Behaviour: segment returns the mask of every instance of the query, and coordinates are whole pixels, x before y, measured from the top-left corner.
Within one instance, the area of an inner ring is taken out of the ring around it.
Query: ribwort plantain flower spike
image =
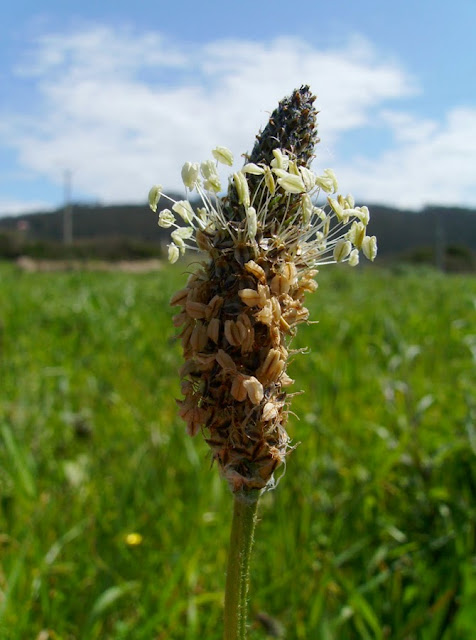
[[[356,207],[352,196],[336,196],[338,185],[334,171],[327,169],[317,176],[310,168],[317,139],[315,99],[306,85],[281,102],[257,140],[242,169],[232,173],[225,196],[218,195],[221,189],[216,163],[232,166],[233,157],[225,147],[216,147],[212,152],[214,160],[183,165],[182,178],[188,191],[196,190],[204,205],[195,212],[188,201],[173,202],[171,209],[181,219],[177,221],[170,210],[160,212],[159,225],[173,228],[168,253],[172,263],[188,249],[197,249],[207,254],[199,269],[189,277],[186,287],[173,296],[171,304],[180,308],[173,322],[179,328],[185,362],[181,370],[183,400],[178,401],[180,416],[186,421],[188,433],[192,436],[202,431],[221,472],[235,495],[248,500],[275,485],[275,473],[292,447],[286,428],[289,406],[286,389],[293,382],[286,371],[291,354],[289,344],[299,324],[308,321],[308,311],[304,305],[305,294],[316,290],[317,267],[336,262],[348,262],[352,267],[358,264],[360,250],[368,260],[374,260],[377,252],[376,238],[365,235],[370,213],[366,207]],[[149,195],[150,206],[156,212],[162,187],[153,187]],[[315,204],[321,193],[326,195],[326,206]]]

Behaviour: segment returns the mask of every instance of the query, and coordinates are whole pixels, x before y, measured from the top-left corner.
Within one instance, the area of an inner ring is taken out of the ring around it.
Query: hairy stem
[[[224,629],[224,640],[247,640],[247,599],[249,584],[249,573],[250,559],[254,538],[253,538],[256,521],[258,499],[248,502],[237,496],[234,499],[234,509],[230,540],[225,596]]]

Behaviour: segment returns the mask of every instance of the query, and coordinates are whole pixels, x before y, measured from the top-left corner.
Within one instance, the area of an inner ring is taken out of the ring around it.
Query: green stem
[[[249,583],[249,567],[256,519],[258,499],[248,502],[235,496],[233,518],[231,531],[225,594],[224,633],[224,640],[246,640],[247,634],[247,599]]]

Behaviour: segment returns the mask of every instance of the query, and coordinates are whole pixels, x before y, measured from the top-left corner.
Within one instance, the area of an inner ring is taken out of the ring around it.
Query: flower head
[[[133,547],[138,546],[143,543],[143,538],[141,534],[136,532],[130,532],[132,533],[128,533],[125,537],[125,541],[127,545]]]
[[[242,169],[233,173],[225,196],[219,197],[221,186],[216,162],[232,166],[232,155],[225,147],[218,147],[212,152],[215,159],[200,163],[203,184],[198,177],[198,163],[186,163],[182,171],[183,182],[189,191],[195,188],[204,206],[195,211],[188,201],[173,202],[172,211],[180,216],[179,225],[170,211],[160,213],[159,225],[172,228],[169,258],[173,263],[188,249],[199,249],[209,257],[189,279],[186,287],[173,296],[170,304],[182,308],[173,321],[179,327],[185,360],[181,371],[183,400],[179,401],[179,413],[187,423],[188,432],[193,435],[202,430],[222,473],[235,493],[245,495],[274,486],[274,473],[290,449],[290,440],[285,428],[288,412],[286,389],[292,382],[286,371],[289,355],[289,342],[299,324],[308,320],[308,312],[303,303],[305,294],[316,289],[316,267],[335,262],[348,262],[352,267],[358,264],[360,250],[370,261],[376,257],[376,237],[365,235],[370,213],[366,207],[355,207],[353,196],[327,195],[326,203],[317,204],[320,194],[336,194],[338,186],[334,172],[328,168],[318,176],[309,167],[317,140],[315,99],[305,86],[279,103]],[[157,208],[156,192],[151,190],[150,205]]]

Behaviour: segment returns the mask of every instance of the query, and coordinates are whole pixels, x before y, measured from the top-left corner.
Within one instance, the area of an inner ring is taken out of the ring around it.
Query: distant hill
[[[378,205],[369,206],[371,213],[369,233],[377,235],[380,256],[410,254],[417,249],[425,248],[436,253],[442,247],[458,247],[471,253],[476,251],[476,210],[453,207],[428,207],[420,212],[415,212]],[[73,228],[73,235],[75,242],[106,241],[125,239],[129,242],[141,242],[159,247],[169,241],[169,232],[157,226],[157,215],[151,212],[147,205],[115,205],[107,206],[74,204],[72,208]],[[51,212],[41,212],[12,217],[0,217],[0,233],[14,234],[17,238],[21,236],[25,242],[41,241],[61,243],[63,235],[63,209]]]
[[[383,255],[404,252],[419,247],[434,247],[439,242],[449,246],[460,246],[476,251],[476,209],[471,209],[452,207],[428,207],[419,212],[401,210],[378,205],[369,206],[371,214],[371,220],[369,226],[370,232],[378,237],[379,255]]]
[[[109,206],[74,204],[72,208],[73,236],[75,240],[92,239],[114,237],[124,237],[158,244],[167,235],[157,224],[157,216],[145,205],[113,205]],[[33,213],[21,216],[0,218],[0,230],[7,231],[14,231],[20,228],[26,228],[25,233],[30,239],[55,241],[60,242],[63,237],[63,208],[55,211]]]

